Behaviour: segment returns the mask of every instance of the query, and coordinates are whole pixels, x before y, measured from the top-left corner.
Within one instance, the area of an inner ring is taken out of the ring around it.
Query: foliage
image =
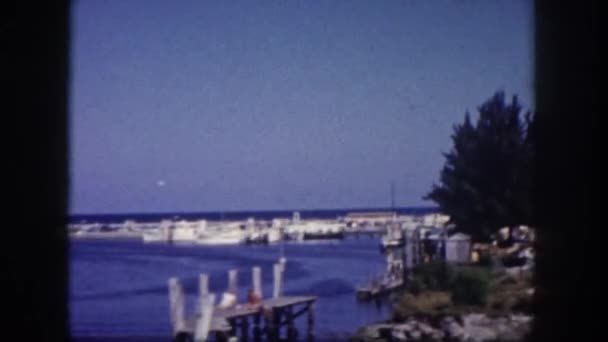
[[[414,292],[427,290],[430,291],[449,291],[454,272],[451,266],[445,262],[441,261],[434,261],[426,264],[421,264],[414,268],[412,280],[410,282],[410,291]]]
[[[405,294],[398,303],[395,309],[395,315],[397,320],[402,319],[413,314],[434,314],[438,313],[452,305],[450,294],[449,292],[429,291],[418,294],[420,295]]]
[[[450,223],[454,223],[456,230],[469,234],[477,241],[488,241],[492,233],[501,227],[533,223],[532,192],[532,163],[534,151],[533,119],[529,112],[522,117],[521,112],[522,108],[515,95],[510,103],[505,103],[504,92],[498,92],[478,108],[479,118],[474,126],[471,121],[470,114],[466,112],[464,123],[454,126],[452,151],[444,154],[446,161],[440,175],[440,183],[433,185],[432,189],[423,199],[437,202],[442,212],[450,216]]]
[[[451,285],[452,298],[455,304],[474,305],[485,305],[490,289],[490,275],[486,270],[477,268],[462,269],[456,273]]]

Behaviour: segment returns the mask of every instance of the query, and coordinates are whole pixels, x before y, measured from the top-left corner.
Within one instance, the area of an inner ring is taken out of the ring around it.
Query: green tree
[[[423,198],[437,203],[442,212],[450,216],[450,223],[454,224],[457,231],[469,234],[477,241],[487,241],[494,232],[501,227],[522,224],[529,224],[533,219],[533,211],[531,197],[533,165],[533,135],[526,134],[533,123],[531,112],[522,115],[522,108],[518,101],[517,96],[513,96],[510,103],[506,103],[504,93],[498,92],[478,108],[479,116],[475,125],[472,124],[469,112],[465,114],[464,123],[454,126],[452,151],[444,154],[446,161],[440,175],[440,184],[434,184],[431,191]]]

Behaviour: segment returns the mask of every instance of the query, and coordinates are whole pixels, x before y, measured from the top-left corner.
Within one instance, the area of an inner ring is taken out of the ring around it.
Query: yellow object
[[[479,252],[475,251],[472,251],[471,256],[471,261],[474,262],[478,262],[479,260]]]

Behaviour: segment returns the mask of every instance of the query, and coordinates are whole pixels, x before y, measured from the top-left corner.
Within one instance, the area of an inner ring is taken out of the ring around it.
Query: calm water
[[[167,281],[172,276],[180,277],[187,295],[186,312],[194,310],[199,273],[210,274],[210,291],[219,293],[227,287],[227,271],[232,268],[239,268],[239,298],[244,299],[251,282],[251,267],[258,265],[262,267],[263,289],[265,297],[272,294],[272,265],[280,255],[280,246],[250,246],[216,247],[182,245],[144,244],[137,240],[124,241],[84,240],[72,240],[70,262],[71,272],[70,309],[72,336],[77,337],[104,337],[96,340],[120,340],[127,337],[143,337],[149,341],[151,337],[169,340],[170,332]],[[359,327],[367,323],[387,318],[390,310],[388,305],[378,307],[372,303],[357,303],[354,292],[357,286],[365,282],[372,274],[380,272],[385,266],[385,262],[379,252],[377,239],[362,238],[331,242],[284,244],[284,252],[287,260],[285,287],[285,295],[315,295],[319,297],[316,307],[316,320],[315,331],[320,340],[333,340],[354,332]],[[305,324],[305,317],[299,317],[299,323]]]

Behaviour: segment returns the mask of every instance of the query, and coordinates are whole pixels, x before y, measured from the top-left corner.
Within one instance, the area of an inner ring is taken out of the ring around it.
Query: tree
[[[423,199],[435,201],[443,213],[450,215],[450,223],[455,224],[455,230],[469,234],[477,241],[488,241],[493,233],[501,227],[528,224],[533,220],[532,195],[532,163],[534,147],[533,135],[528,134],[534,119],[529,111],[522,117],[521,112],[522,108],[518,102],[517,96],[513,96],[511,103],[505,103],[504,92],[498,92],[478,108],[479,116],[475,126],[471,122],[469,112],[465,113],[464,123],[454,126],[452,151],[444,154],[446,161],[440,175],[440,184],[434,184],[431,190]]]

